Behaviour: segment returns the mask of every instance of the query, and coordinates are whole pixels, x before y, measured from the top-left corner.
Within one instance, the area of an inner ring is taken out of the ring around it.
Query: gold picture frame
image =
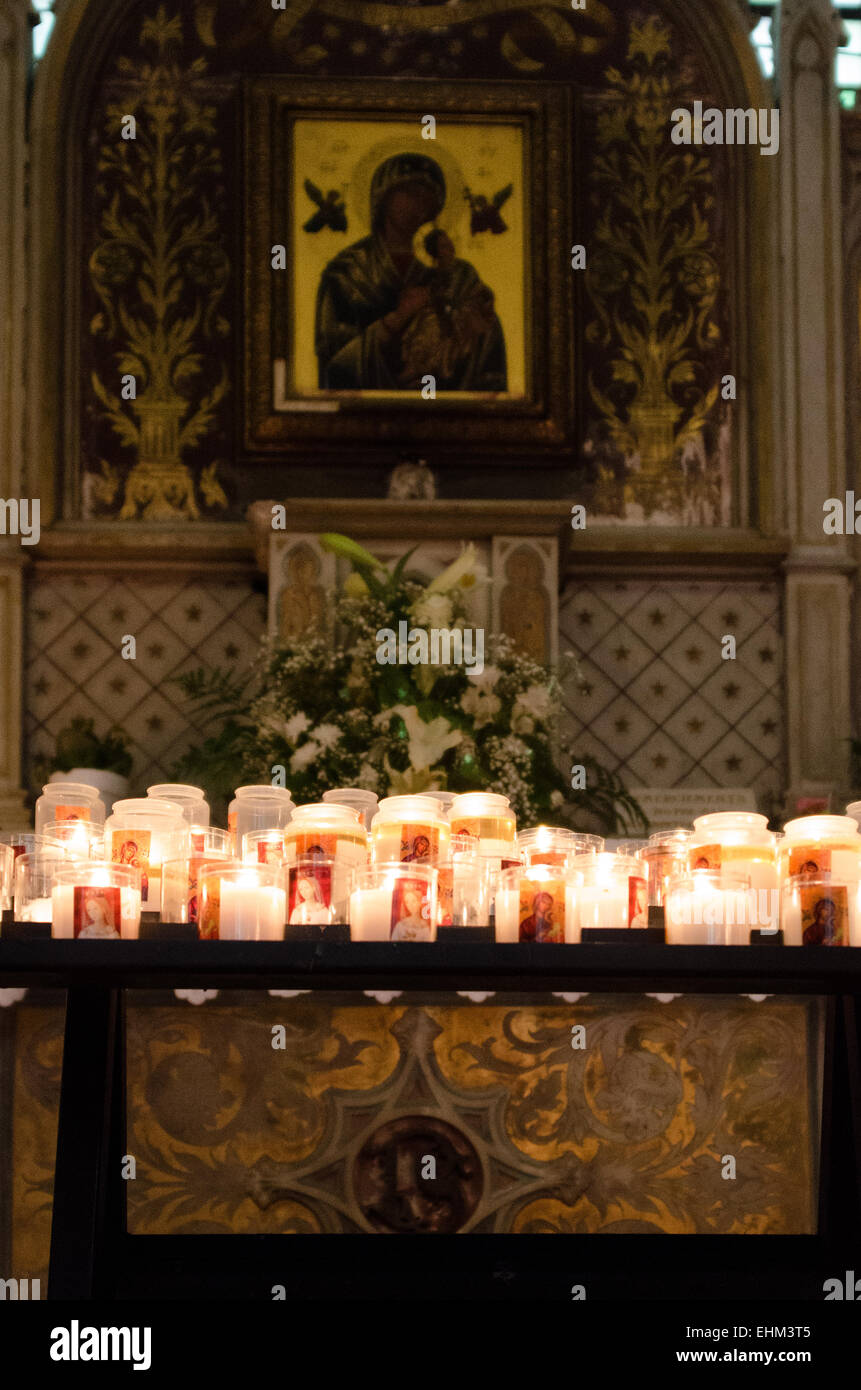
[[[250,79],[246,93],[246,295],[244,448],[250,453],[350,452],[352,462],[379,456],[380,445],[435,445],[434,459],[486,452],[498,459],[570,458],[574,415],[571,256],[571,97],[563,85],[494,83],[273,79]]]

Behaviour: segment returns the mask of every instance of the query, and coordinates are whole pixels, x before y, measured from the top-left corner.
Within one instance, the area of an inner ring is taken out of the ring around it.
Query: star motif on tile
[[[33,610],[33,615],[35,619],[42,622],[46,621],[49,615],[48,610],[38,608]]]
[[[90,647],[88,643],[79,640],[71,649],[72,654],[77,660],[81,660],[88,655],[90,651]]]
[[[577,614],[578,621],[581,626],[590,626],[593,620],[593,616],[588,610],[583,610]]]
[[[694,663],[698,662],[701,660],[703,653],[699,647],[694,646],[689,648],[685,651],[685,655],[690,662]]]
[[[115,676],[109,683],[109,688],[118,694],[123,694],[127,686],[127,682],[125,678],[121,676]]]
[[[663,698],[666,692],[666,686],[662,683],[658,682],[651,685],[651,691],[656,698]]]
[[[240,649],[233,643],[229,643],[224,647],[225,657],[229,660],[237,660],[240,654]]]
[[[163,726],[163,721],[161,717],[155,715],[149,717],[146,722],[149,729],[154,732],[160,731]]]
[[[615,649],[614,655],[616,660],[621,662],[627,660],[630,654],[630,649],[623,646],[620,646]]]
[[[186,609],[186,619],[190,622],[196,622],[200,621],[202,615],[202,611],[199,605],[195,604]]]
[[[664,754],[656,754],[651,760],[653,765],[656,769],[661,770],[666,767],[668,759]]]
[[[50,683],[42,675],[34,684],[33,689],[36,694],[43,695],[49,691],[50,687]]]
[[[737,614],[733,611],[729,611],[722,616],[722,623],[729,629],[731,629],[737,625],[739,620]]]
[[[665,614],[660,610],[655,608],[649,615],[649,619],[652,625],[658,627],[662,626],[665,621]]]
[[[770,736],[775,734],[777,730],[777,721],[773,719],[768,719],[761,722],[761,729],[764,736]]]
[[[742,762],[741,758],[735,754],[726,758],[725,763],[728,772],[737,772],[741,770]]]
[[[113,622],[123,622],[126,616],[126,612],[124,608],[118,606],[112,609],[110,616]]]
[[[736,682],[729,682],[723,687],[723,691],[727,699],[731,700],[737,697],[740,692],[741,687]]]
[[[623,734],[628,732],[630,727],[629,721],[624,717],[616,720],[614,724],[614,728],[618,733]]]
[[[583,694],[588,698],[593,694],[594,686],[588,682],[584,682],[581,688]]]
[[[687,729],[693,734],[698,734],[704,727],[704,720],[693,718],[687,722]]]
[[[160,643],[153,643],[147,649],[147,655],[155,659],[161,658],[164,653],[164,646]]]
[[[774,658],[774,651],[771,649],[766,647],[760,649],[758,653],[761,662],[766,663],[772,662]]]

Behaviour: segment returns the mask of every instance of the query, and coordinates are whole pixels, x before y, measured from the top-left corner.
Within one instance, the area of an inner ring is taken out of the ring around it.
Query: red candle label
[[[804,945],[849,946],[849,919],[847,887],[835,885],[822,886],[812,884],[800,886],[802,941]]]
[[[519,940],[526,941],[564,943],[564,932],[565,885],[563,879],[548,879],[539,883],[526,879],[521,879],[519,897]]]
[[[331,867],[327,864],[306,864],[291,866],[288,873],[289,891],[288,921],[290,925],[327,924],[331,919],[330,907],[331,901]]]
[[[262,840],[257,842],[257,862],[261,864],[269,864],[279,866],[283,863],[284,856],[283,839],[279,838],[271,840]]]
[[[831,849],[815,844],[790,849],[789,862],[789,876],[799,875],[805,878],[815,878],[829,873],[831,869]]]
[[[73,919],[74,937],[85,939],[119,939],[121,935],[121,891],[119,887],[101,887],[75,886],[73,892]]]
[[[690,851],[690,862],[692,871],[707,869],[716,870],[721,868],[722,860],[722,847],[718,843],[709,845],[695,846]]]
[[[647,881],[644,877],[630,876],[628,882],[628,927],[639,929],[648,927],[648,902]]]
[[[432,935],[430,909],[430,885],[421,878],[403,878],[396,881],[392,896],[391,939],[395,941],[411,941],[430,940]]]

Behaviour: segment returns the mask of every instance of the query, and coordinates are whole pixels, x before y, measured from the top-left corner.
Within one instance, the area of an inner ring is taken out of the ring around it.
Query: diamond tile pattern
[[[38,578],[29,595],[26,694],[28,756],[52,753],[57,733],[75,716],[92,717],[99,733],[117,724],[128,734],[133,756],[132,794],[142,794],[148,784],[169,779],[173,763],[188,746],[200,739],[204,730],[191,724],[184,695],[171,681],[182,671],[199,667],[246,667],[256,655],[265,629],[265,600],[244,581],[152,583],[137,579],[115,580],[99,574]],[[136,658],[128,661],[121,656],[122,639],[129,634],[136,637]]]
[[[573,682],[565,692],[567,733],[580,751],[593,754],[633,786],[754,786],[764,805],[784,784],[785,713],[782,682],[783,650],[778,586],[759,583],[612,581],[593,580],[585,584],[570,580],[560,600],[561,648],[575,651],[587,689],[581,694]],[[736,659],[722,659],[722,639],[728,634],[736,638]]]

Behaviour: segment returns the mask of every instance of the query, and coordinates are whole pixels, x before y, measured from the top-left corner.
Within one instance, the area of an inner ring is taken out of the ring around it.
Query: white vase
[[[111,815],[114,802],[127,796],[129,791],[129,783],[128,778],[107,770],[77,767],[68,772],[54,772],[49,778],[49,783],[66,781],[82,783],[96,788],[105,807],[105,816]]]

